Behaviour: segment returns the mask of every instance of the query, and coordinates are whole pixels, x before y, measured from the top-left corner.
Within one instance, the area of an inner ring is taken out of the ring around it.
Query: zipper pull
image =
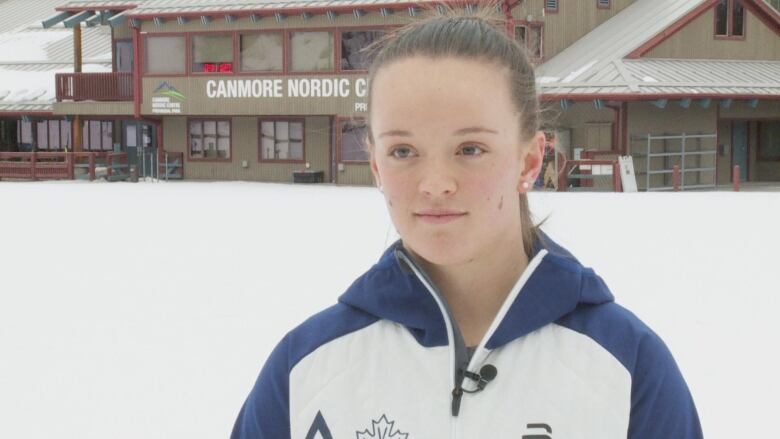
[[[461,399],[463,395],[463,390],[459,385],[453,389],[452,394],[453,399],[452,400],[452,406],[451,408],[452,412],[452,416],[457,417],[460,411]]]

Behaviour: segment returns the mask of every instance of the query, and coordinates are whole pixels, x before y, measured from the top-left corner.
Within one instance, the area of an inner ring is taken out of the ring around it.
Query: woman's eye
[[[473,145],[468,145],[464,146],[461,150],[465,155],[480,155],[482,154],[486,151],[479,146],[471,144]]]
[[[393,149],[389,154],[397,158],[406,158],[410,156],[411,154],[411,149],[406,147],[400,147]]]

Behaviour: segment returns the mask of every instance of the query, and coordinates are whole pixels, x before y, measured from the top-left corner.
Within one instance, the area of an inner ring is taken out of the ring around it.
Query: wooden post
[[[612,165],[613,179],[613,186],[615,192],[623,192],[620,167],[619,162],[615,161]]]
[[[32,181],[36,181],[36,168],[37,154],[35,150],[31,153],[31,161],[30,165],[31,169],[31,173]]]
[[[73,152],[82,152],[83,136],[82,125],[80,115],[75,115],[72,122],[73,142]]]
[[[82,73],[82,38],[81,25],[79,24],[75,24],[73,35],[74,39],[74,73]]]
[[[740,169],[739,165],[735,165],[733,168],[733,173],[732,177],[733,183],[733,190],[735,191],[739,191],[740,185]]]
[[[96,180],[95,179],[95,153],[90,151],[89,156],[89,177],[90,181]]]
[[[680,189],[680,172],[679,165],[674,165],[673,168],[672,178],[673,190],[675,191],[679,191]]]

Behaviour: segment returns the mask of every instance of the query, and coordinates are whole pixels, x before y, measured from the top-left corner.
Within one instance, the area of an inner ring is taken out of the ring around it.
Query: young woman
[[[533,69],[523,49],[494,25],[487,8],[469,16],[452,12],[415,22],[384,40],[369,71],[369,135],[370,165],[400,239],[330,307],[289,332],[271,354],[235,422],[232,439],[461,438],[568,438],[694,439],[703,437],[696,410],[683,377],[663,341],[634,315],[617,304],[602,279],[532,224],[526,195],[540,171],[544,146]]]

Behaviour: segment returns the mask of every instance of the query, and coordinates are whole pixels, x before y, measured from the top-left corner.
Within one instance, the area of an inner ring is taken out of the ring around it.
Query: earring
[[[523,181],[522,184],[522,188],[527,191],[529,189],[530,185],[531,184],[527,181]]]

